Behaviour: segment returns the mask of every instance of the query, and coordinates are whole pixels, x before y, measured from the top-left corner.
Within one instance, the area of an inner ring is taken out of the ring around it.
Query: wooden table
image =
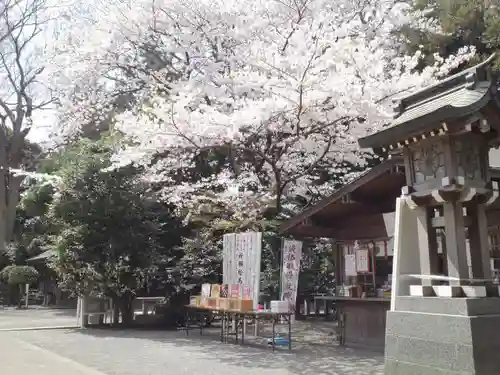
[[[234,335],[237,343],[241,337],[241,343],[244,344],[245,335],[244,322],[249,320],[256,323],[262,320],[272,322],[272,349],[275,350],[275,342],[276,326],[281,320],[285,320],[288,325],[288,348],[290,351],[292,347],[291,326],[291,318],[293,314],[289,312],[285,313],[279,313],[267,311],[253,311],[243,312],[238,310],[224,309],[220,309],[202,306],[186,305],[186,332],[189,336],[189,329],[194,328],[199,329],[201,335],[203,334],[204,318],[209,314],[215,314],[219,316],[221,320],[221,329],[220,334],[221,338],[221,342],[228,342],[229,335]],[[234,332],[230,332],[230,322],[235,321]],[[195,326],[191,325],[193,315],[196,315]],[[241,335],[240,334],[241,327]]]

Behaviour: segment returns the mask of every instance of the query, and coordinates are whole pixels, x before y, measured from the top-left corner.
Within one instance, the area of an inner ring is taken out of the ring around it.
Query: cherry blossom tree
[[[81,58],[81,65],[73,63],[66,79],[70,88],[64,119],[70,132],[78,132],[85,123],[95,126],[106,122],[108,128],[121,132],[130,142],[116,154],[116,166],[134,162],[148,167],[144,178],[161,186],[161,197],[192,210],[203,206],[200,202],[222,200],[247,218],[258,215],[272,202],[275,212],[281,212],[291,197],[309,197],[317,193],[328,193],[333,187],[331,176],[344,180],[366,167],[367,154],[357,148],[357,139],[388,124],[393,98],[433,82],[474,54],[473,48],[464,48],[446,60],[436,59],[436,63],[420,72],[414,70],[422,56],[420,52],[406,57],[395,32],[404,23],[419,23],[411,11],[411,4],[394,0],[341,1],[313,0],[230,1],[216,0],[143,0],[132,3],[113,4],[109,13],[97,11],[91,24],[96,35],[64,54],[70,62],[76,56]],[[223,155],[206,177],[182,179],[196,166],[199,155]],[[96,48],[97,36],[105,37],[105,44]]]

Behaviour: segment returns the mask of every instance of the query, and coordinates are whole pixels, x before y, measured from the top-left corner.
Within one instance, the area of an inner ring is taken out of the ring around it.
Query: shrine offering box
[[[211,295],[211,284],[202,284],[201,293],[202,297],[210,297]]]
[[[222,295],[220,295],[221,286],[218,284],[212,284],[211,287],[211,293],[210,297],[217,298],[218,298]]]
[[[216,309],[217,308],[218,298],[209,297],[207,300],[207,307],[208,307]]]
[[[222,310],[229,310],[231,308],[230,305],[230,300],[226,298],[219,298],[218,301],[218,307]]]
[[[228,286],[227,284],[222,284],[220,287],[220,297],[223,298],[227,298],[229,297],[229,293]]]

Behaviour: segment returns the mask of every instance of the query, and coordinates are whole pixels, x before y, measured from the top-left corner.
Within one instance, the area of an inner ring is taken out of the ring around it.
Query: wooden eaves
[[[401,188],[406,185],[406,180],[402,158],[395,157],[376,166],[342,187],[329,196],[283,223],[278,230],[280,235],[290,235],[298,238],[319,237],[326,237],[341,241],[367,240],[382,239],[392,236],[391,232],[387,233],[383,217],[384,213],[394,212],[396,198],[401,195]],[[488,208],[487,216],[490,227],[500,225],[500,201]],[[490,175],[493,180],[500,182],[500,168],[490,168]]]

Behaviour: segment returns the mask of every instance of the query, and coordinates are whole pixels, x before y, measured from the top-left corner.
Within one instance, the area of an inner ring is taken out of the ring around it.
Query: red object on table
[[[261,311],[265,308],[262,307],[264,306],[260,304],[258,306],[258,310]]]

